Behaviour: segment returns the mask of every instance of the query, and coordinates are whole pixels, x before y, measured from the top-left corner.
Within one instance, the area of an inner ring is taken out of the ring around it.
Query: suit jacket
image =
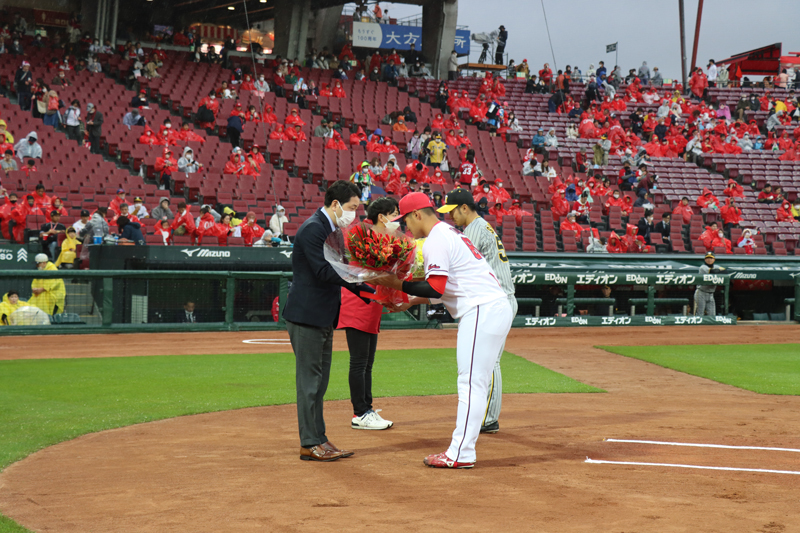
[[[651,244],[650,234],[655,231],[655,227],[652,223],[648,225],[646,218],[642,217],[637,225],[638,235],[642,236],[647,244]]]
[[[295,237],[292,258],[293,281],[283,313],[284,319],[295,323],[318,327],[332,327],[337,323],[341,297],[340,286],[354,291],[355,285],[344,281],[325,258],[323,249],[325,241],[332,232],[331,225],[325,213],[320,209],[302,224]]]
[[[186,315],[186,311],[183,309],[179,309],[177,316],[177,322],[182,323],[190,323]],[[193,312],[194,318],[194,322],[197,323],[202,321],[201,317],[196,310]]]
[[[661,233],[664,238],[669,238],[671,229],[670,228],[671,224],[667,224],[665,225],[662,220],[662,222],[657,223],[655,226],[655,230],[657,233]]]

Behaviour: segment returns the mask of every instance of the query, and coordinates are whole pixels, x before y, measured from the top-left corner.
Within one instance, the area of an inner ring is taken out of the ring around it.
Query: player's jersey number
[[[496,241],[498,252],[499,259],[503,262],[508,262],[508,258],[503,244],[501,239],[494,230],[490,224],[487,224],[489,231],[493,234]]]
[[[467,246],[476,259],[483,259],[483,257],[479,250],[477,250],[471,241],[466,236],[462,235],[461,238],[462,240]]]

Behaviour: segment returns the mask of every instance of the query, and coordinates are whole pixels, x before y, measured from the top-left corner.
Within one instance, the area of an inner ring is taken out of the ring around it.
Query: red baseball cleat
[[[441,453],[427,456],[423,461],[425,465],[435,468],[443,468],[462,469],[473,468],[476,464],[473,462],[457,462],[450,459],[445,455],[447,454],[443,452]]]

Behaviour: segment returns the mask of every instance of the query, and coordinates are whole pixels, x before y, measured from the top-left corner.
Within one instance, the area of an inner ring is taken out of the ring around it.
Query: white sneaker
[[[359,417],[354,415],[351,422],[351,426],[353,429],[374,430],[383,430],[388,429],[393,426],[393,422],[382,419],[375,411],[371,410]]]

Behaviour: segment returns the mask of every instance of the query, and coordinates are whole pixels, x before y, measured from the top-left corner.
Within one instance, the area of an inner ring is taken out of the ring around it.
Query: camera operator
[[[504,63],[503,57],[505,48],[508,38],[508,33],[502,24],[499,28],[499,33],[497,39],[497,46],[495,50],[495,64],[501,65],[505,64]]]

